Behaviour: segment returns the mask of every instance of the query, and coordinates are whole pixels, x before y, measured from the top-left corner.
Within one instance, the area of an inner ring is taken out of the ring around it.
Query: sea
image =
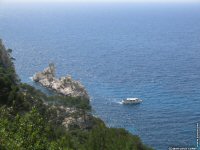
[[[200,3],[107,3],[4,3],[0,1],[0,38],[2,38],[7,48],[12,48],[15,60],[16,70],[22,82],[30,84],[38,88],[42,89],[30,79],[33,74],[44,69],[50,63],[55,63],[57,70],[57,77],[65,76],[69,73],[74,79],[82,81],[90,96],[93,114],[103,119],[108,127],[124,128],[133,134],[138,135],[144,143],[158,150],[166,150],[170,147],[196,147],[196,126],[200,121]],[[128,97],[138,97],[144,101],[138,105],[122,105],[121,100]]]

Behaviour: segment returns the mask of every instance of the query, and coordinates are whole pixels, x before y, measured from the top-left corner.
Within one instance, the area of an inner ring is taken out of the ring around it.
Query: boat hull
[[[142,100],[132,101],[126,100],[122,100],[122,104],[139,104],[143,101]]]

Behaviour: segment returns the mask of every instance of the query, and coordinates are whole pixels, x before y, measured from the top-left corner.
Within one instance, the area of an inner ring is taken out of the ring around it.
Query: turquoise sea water
[[[131,132],[140,136],[145,143],[159,150],[165,150],[170,146],[195,147],[196,141],[196,123],[200,121],[200,4],[189,4],[185,5],[171,4],[83,4],[53,4],[5,5],[0,3],[0,37],[4,39],[5,43],[8,47],[13,49],[13,54],[16,59],[15,63],[17,71],[22,81],[37,86],[29,79],[34,73],[41,70],[47,66],[49,62],[54,62],[57,67],[57,76],[63,76],[70,73],[74,78],[82,81],[91,96],[94,113],[105,121],[109,127],[124,127]],[[124,105],[120,104],[121,99],[128,97],[139,97],[144,101],[139,105]]]

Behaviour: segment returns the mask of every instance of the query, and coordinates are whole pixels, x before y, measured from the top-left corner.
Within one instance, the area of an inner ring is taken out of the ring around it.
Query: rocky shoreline
[[[60,94],[65,96],[78,97],[88,100],[90,99],[88,94],[85,88],[81,83],[81,82],[75,80],[69,75],[65,76],[67,77],[56,78],[55,71],[55,65],[51,63],[51,64],[41,72],[36,73],[33,77],[33,81],[40,83],[43,86]]]

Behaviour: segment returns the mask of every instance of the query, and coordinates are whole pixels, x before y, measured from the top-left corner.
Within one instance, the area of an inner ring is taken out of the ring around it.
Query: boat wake
[[[116,103],[121,104],[123,104],[121,101],[120,102],[116,102]]]
[[[33,77],[31,77],[33,76],[29,77],[30,80],[33,81]]]

